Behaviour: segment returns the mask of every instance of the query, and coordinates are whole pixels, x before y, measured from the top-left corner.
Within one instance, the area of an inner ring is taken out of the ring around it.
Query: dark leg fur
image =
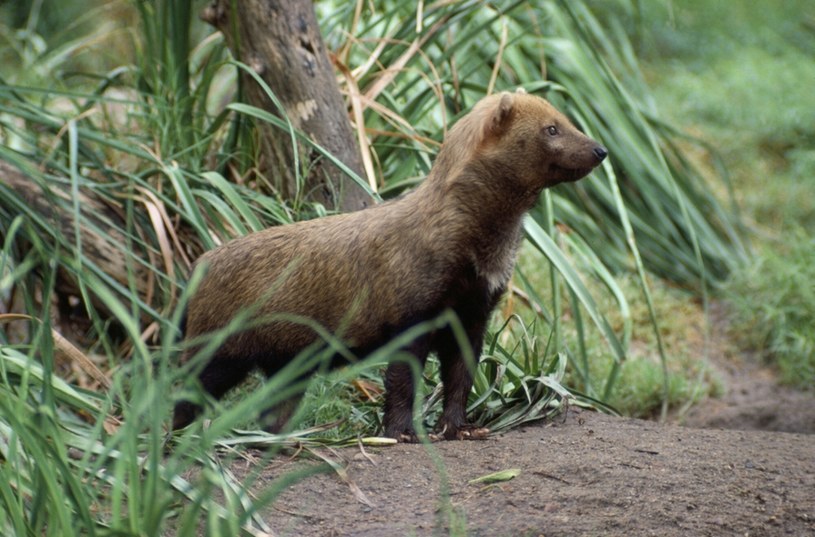
[[[444,392],[444,402],[442,415],[437,426],[446,439],[455,439],[458,431],[467,425],[466,416],[466,410],[467,400],[472,387],[473,381],[470,369],[459,352],[453,357],[441,359],[441,376]]]
[[[301,396],[297,395],[285,400],[274,406],[263,411],[260,418],[260,422],[263,429],[268,432],[274,434],[278,434],[282,432],[299,404]]]
[[[473,384],[472,368],[475,368],[479,360],[483,342],[484,328],[482,323],[468,329],[474,363],[468,363],[459,347],[451,334],[445,334],[444,343],[439,350],[439,355],[444,392],[443,413],[436,427],[446,440],[476,439],[485,437],[489,430],[483,428],[479,428],[467,421],[466,416],[467,400]]]
[[[414,442],[418,440],[413,426],[412,413],[415,388],[411,368],[407,363],[395,362],[389,365],[386,371],[384,382],[385,390],[384,418],[383,420],[385,436],[408,442]]]
[[[232,357],[216,355],[209,362],[199,376],[200,381],[204,390],[218,400],[230,389],[242,381],[253,368],[254,362],[248,359],[237,359]],[[190,424],[201,411],[201,407],[188,401],[182,401],[175,406],[172,426],[175,431]]]
[[[289,421],[301,399],[303,394],[298,393],[279,403],[262,411],[259,421],[262,428],[266,431],[273,434],[277,434],[281,432]],[[271,377],[276,374],[291,361],[291,358],[274,359],[274,356],[269,355],[258,359],[258,365],[267,378]],[[296,383],[306,378],[306,375],[302,375],[294,382]]]
[[[388,366],[385,376],[384,432],[386,436],[405,442],[419,442],[413,424],[413,406],[415,391],[414,379],[410,364],[403,362],[393,362]],[[416,342],[407,351],[417,359],[420,371],[424,368],[429,352],[428,343],[425,338]]]

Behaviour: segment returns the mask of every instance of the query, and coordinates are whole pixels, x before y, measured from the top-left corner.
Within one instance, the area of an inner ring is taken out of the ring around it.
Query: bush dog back
[[[414,325],[433,318],[450,308],[462,322],[476,360],[480,354],[489,315],[505,290],[513,270],[521,236],[523,215],[536,201],[542,189],[584,177],[607,156],[606,149],[577,130],[569,120],[544,99],[523,93],[500,93],[484,98],[450,130],[428,177],[417,189],[398,199],[360,211],[270,228],[234,240],[204,254],[197,263],[206,263],[206,274],[188,306],[185,337],[192,338],[224,327],[238,312],[257,304],[257,315],[291,314],[311,319],[343,339],[360,358]],[[228,338],[206,365],[199,378],[205,390],[217,399],[257,367],[270,376],[319,338],[311,327],[293,322],[273,321],[244,330]],[[416,339],[406,349],[422,367],[431,351],[439,356],[444,393],[443,412],[436,429],[444,439],[482,438],[487,432],[468,423],[464,413],[473,378],[451,330],[442,329]],[[409,364],[394,361],[385,372],[384,434],[402,441],[417,441],[411,418],[415,386]],[[187,426],[197,414],[198,407],[184,400],[175,407],[173,428]],[[272,427],[278,430],[288,416],[282,415]]]

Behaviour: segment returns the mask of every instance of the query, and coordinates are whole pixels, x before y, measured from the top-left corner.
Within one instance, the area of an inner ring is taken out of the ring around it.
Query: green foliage
[[[572,298],[563,305],[563,318],[575,320],[562,325],[561,335],[568,350],[582,353],[572,360],[578,363],[568,368],[561,382],[573,393],[599,397],[598,392],[608,386],[596,385],[599,380],[612,378],[616,379],[600,399],[621,414],[644,417],[658,417],[665,405],[675,408],[686,406],[706,395],[716,395],[721,389],[718,380],[710,375],[704,358],[708,335],[705,328],[707,318],[688,292],[662,280],[651,280],[650,285],[652,300],[650,304],[639,291],[641,284],[635,274],[620,275],[613,279],[614,293],[604,293],[607,283],[600,274],[593,274],[586,268],[587,260],[580,261],[570,248],[563,249],[577,259],[576,266],[587,273],[585,281],[588,292],[598,298],[596,308],[607,313],[606,319],[614,332],[622,334],[627,350],[625,361],[619,364],[598,331],[591,331],[581,320],[587,317],[586,309]],[[519,271],[529,276],[525,289],[534,289],[537,295],[550,296],[554,293],[542,274],[535,274],[534,269],[542,262],[540,253],[528,246],[521,251]],[[525,299],[511,309],[523,319],[521,324],[528,325],[541,315],[536,304]],[[664,362],[654,350],[658,344],[650,319],[650,308],[661,321],[659,335],[664,347]],[[568,296],[570,291],[560,282],[560,294]],[[621,302],[619,296],[628,298]]]
[[[250,502],[244,493],[258,477],[253,473],[236,478],[228,468],[237,453],[221,442],[224,432],[231,431],[242,417],[258,408],[260,399],[272,399],[287,379],[283,377],[260,389],[232,412],[224,413],[212,426],[170,441],[163,428],[173,403],[172,387],[186,371],[171,367],[173,341],[164,341],[161,349],[137,351],[129,363],[123,365],[105,394],[94,393],[71,386],[55,375],[54,350],[63,345],[53,338],[47,315],[44,322],[35,324],[30,344],[0,347],[0,506],[0,529],[4,535],[159,535],[171,528],[176,535],[223,534],[252,536],[269,529],[256,512],[271,502],[287,483],[305,474],[291,474],[268,487]],[[264,457],[273,457],[282,446],[294,444],[290,437],[278,437]],[[218,457],[213,456],[218,448],[227,449]],[[242,441],[256,441],[249,434]]]
[[[43,88],[61,85],[80,87],[92,84],[101,77],[96,73],[108,71],[120,65],[122,58],[131,55],[132,41],[124,38],[122,21],[125,15],[122,2],[113,3],[102,0],[29,0],[14,2],[3,2],[0,7],[0,61],[4,68],[3,77],[7,77],[6,82]]]
[[[815,238],[802,232],[788,238],[782,248],[766,250],[748,266],[736,272],[728,283],[726,295],[733,307],[736,323],[735,327],[739,337],[746,346],[767,352],[777,361],[782,377],[786,382],[805,388],[815,387],[815,282]]]
[[[810,2],[795,1],[773,4],[772,8],[757,10],[750,1],[738,0],[719,5],[695,0],[675,6],[670,14],[652,4],[643,20],[651,29],[644,51],[657,51],[649,65],[655,96],[661,102],[678,103],[668,112],[674,122],[698,133],[718,148],[731,174],[747,220],[755,231],[756,257],[734,271],[724,294],[732,306],[739,338],[746,347],[760,350],[777,361],[784,380],[803,387],[812,386],[815,337],[812,327],[815,308],[812,298],[812,231],[815,227],[815,208],[811,201],[811,187],[815,171],[815,96],[803,81],[815,78],[815,64],[810,60],[815,49],[815,33],[812,28],[815,12]],[[664,62],[664,55],[672,56],[673,61]]]
[[[33,319],[16,332],[3,333],[0,354],[0,469],[0,533],[59,535],[70,534],[249,534],[267,530],[258,514],[294,476],[285,476],[251,500],[247,493],[257,476],[232,476],[227,463],[247,445],[271,446],[270,458],[283,446],[324,444],[374,432],[380,419],[372,407],[353,403],[352,417],[333,434],[317,427],[357,395],[342,382],[402,357],[399,348],[424,331],[458,324],[449,314],[417,326],[364,361],[335,373],[307,394],[301,424],[312,428],[281,437],[236,429],[254,421],[260,409],[306,387],[297,370],[345,348],[336,340],[324,354],[304,354],[302,361],[233,401],[210,405],[208,427],[198,422],[168,444],[163,431],[175,399],[198,394],[187,382],[204,363],[206,352],[179,369],[177,328],[186,295],[195,287],[187,279],[192,258],[226,240],[262,228],[320,214],[321,208],[281,199],[252,171],[257,159],[255,124],[268,121],[286,137],[299,137],[285,120],[234,100],[238,66],[230,62],[221,38],[193,22],[190,1],[136,2],[140,24],[131,64],[102,67],[92,83],[81,84],[53,74],[72,63],[47,47],[30,56],[30,36],[17,36],[19,73],[0,84],[0,157],[23,171],[48,209],[31,204],[22,192],[0,183],[0,297]],[[667,362],[648,272],[702,293],[745,260],[738,223],[679,148],[674,132],[655,112],[621,24],[609,17],[607,30],[582,2],[552,0],[533,6],[519,1],[491,4],[473,0],[422,6],[386,1],[318,3],[330,47],[351,74],[342,85],[356,107],[365,102],[364,125],[380,194],[386,198],[421,180],[448,126],[486,93],[520,86],[548,98],[611,149],[612,156],[592,178],[547,192],[527,223],[528,245],[544,256],[536,270],[516,276],[534,315],[494,319],[470,402],[475,420],[499,431],[552,414],[569,398],[601,406],[615,399],[628,409],[627,384],[650,400],[648,410],[680,400],[688,389]],[[83,352],[103,355],[113,384],[85,391],[65,381],[55,362],[57,342],[49,320],[56,299],[67,299],[88,323]],[[431,365],[422,386],[422,417],[435,422],[440,394],[437,373]],[[627,366],[639,322],[650,331],[646,371]],[[71,49],[93,50],[98,33],[71,40]],[[607,359],[601,368],[592,361],[598,353]],[[562,386],[568,380],[576,387],[574,396]]]
[[[719,150],[738,187],[739,198],[748,215],[761,227],[772,233],[787,226],[809,228],[815,225],[815,212],[805,196],[808,181],[815,173],[815,155],[811,148],[815,139],[815,97],[804,82],[815,78],[815,65],[811,60],[815,47],[815,36],[811,23],[815,14],[811,3],[803,1],[784,2],[784,7],[760,10],[748,1],[734,1],[725,6],[693,1],[669,15],[656,8],[646,20],[654,30],[647,33],[652,39],[644,50],[660,50],[676,56],[674,62],[655,57],[650,68],[656,99],[677,104],[667,112],[672,121],[700,133]],[[709,25],[710,10],[726,10],[719,25]]]

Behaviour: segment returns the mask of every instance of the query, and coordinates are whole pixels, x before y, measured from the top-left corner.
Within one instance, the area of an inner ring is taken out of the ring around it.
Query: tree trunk
[[[215,0],[203,11],[202,18],[222,32],[235,57],[253,69],[269,86],[282,105],[294,128],[302,131],[315,142],[325,148],[356,173],[363,177],[363,167],[345,106],[337,84],[333,67],[326,52],[315,16],[312,0]],[[349,211],[364,207],[372,201],[365,191],[333,165],[306,146],[299,144],[301,171],[305,174],[304,187],[307,199],[319,202],[328,207]],[[262,163],[262,170],[272,176],[285,197],[290,198],[296,193],[296,173],[289,134],[265,123],[262,127],[262,148],[266,162]],[[249,73],[241,72],[245,97],[249,103],[276,115],[281,113]]]

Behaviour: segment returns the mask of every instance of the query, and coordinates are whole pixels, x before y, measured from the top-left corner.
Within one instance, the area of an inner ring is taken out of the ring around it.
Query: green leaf
[[[490,484],[508,481],[516,477],[522,473],[521,469],[514,468],[500,471],[485,475],[468,481],[468,484],[474,485],[475,484]]]

